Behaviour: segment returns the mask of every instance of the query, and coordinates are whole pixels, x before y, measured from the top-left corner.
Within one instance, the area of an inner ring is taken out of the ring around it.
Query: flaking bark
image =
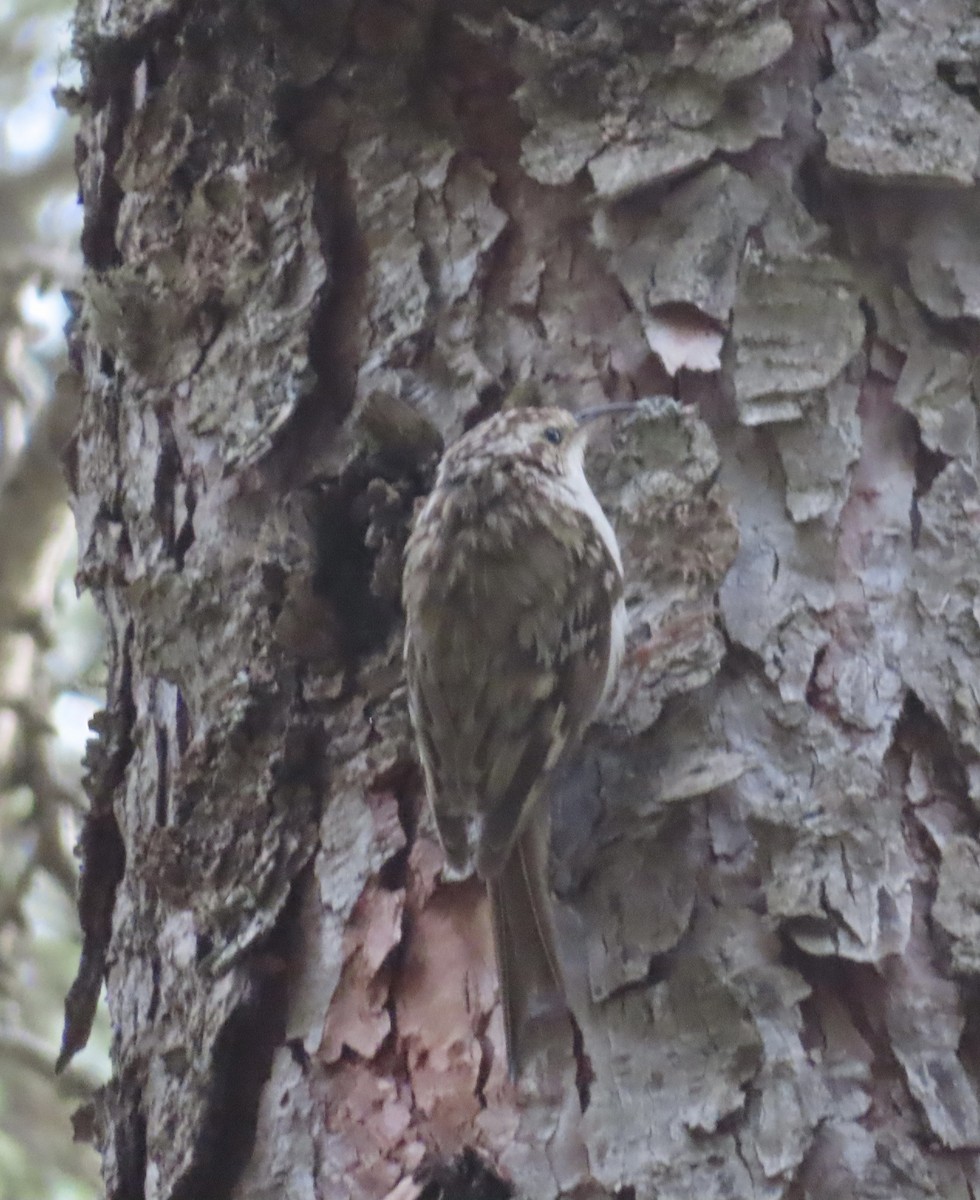
[[[436,1196],[803,1197],[966,1197],[980,1190],[976,896],[980,757],[976,394],[977,18],[966,0],[922,4],[570,3],[333,4],[80,0],[78,42],[87,72],[79,150],[87,266],[84,311],[72,338],[86,393],[72,459],[82,582],[97,592],[112,643],[110,703],[90,762],[93,814],[86,840],[84,984],[69,1008],[66,1047],[76,1048],[103,973],[114,1027],[113,1080],[97,1099],[95,1119],[108,1197],[351,1198]],[[624,545],[631,623],[627,665],[612,703],[554,798],[553,877],[566,970],[583,1018],[574,1053],[541,1058],[516,1093],[506,1078],[485,904],[476,881],[446,883],[411,750],[401,677],[400,558],[413,503],[428,488],[437,449],[530,376],[569,406],[659,396],[595,456],[592,477]]]

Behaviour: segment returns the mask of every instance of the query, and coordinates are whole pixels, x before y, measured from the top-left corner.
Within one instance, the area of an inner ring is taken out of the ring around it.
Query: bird
[[[442,455],[432,490],[418,510],[407,542],[403,580],[405,619],[404,657],[409,709],[427,794],[448,866],[460,875],[475,869],[489,892],[509,1076],[516,1082],[525,1065],[522,1041],[532,1021],[569,1012],[548,885],[548,789],[611,689],[623,655],[626,621],[622,559],[616,536],[585,475],[584,454],[594,419],[632,406],[611,404],[574,413],[560,407],[512,408],[494,414],[458,438]]]

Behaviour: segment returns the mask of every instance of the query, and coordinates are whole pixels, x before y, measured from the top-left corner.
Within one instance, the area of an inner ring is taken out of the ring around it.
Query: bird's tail
[[[553,1029],[556,1022],[565,1022],[569,1012],[557,947],[548,880],[547,812],[534,814],[512,850],[501,873],[488,881],[501,1004],[503,1012],[508,1066],[511,1079],[516,1080],[523,1065],[532,1034]]]

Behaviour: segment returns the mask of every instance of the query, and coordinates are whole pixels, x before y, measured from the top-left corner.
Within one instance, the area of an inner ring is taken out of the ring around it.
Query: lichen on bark
[[[979,1191],[973,884],[977,827],[975,241],[974,17],[964,0],[925,6],[738,3],[460,4],[137,3],[82,4],[78,38],[87,73],[78,165],[86,214],[87,299],[74,341],[86,388],[74,453],[81,581],[96,591],[111,633],[113,691],[96,753],[90,846],[118,839],[124,860],[89,857],[85,1003],[104,973],[115,1030],[113,1080],[96,1105],[108,1196],[371,1197],[445,1194],[644,1197],[951,1196]],[[399,561],[415,498],[427,491],[438,449],[529,379],[558,404],[644,401],[592,455],[592,477],[624,544],[630,647],[617,694],[552,797],[559,930],[579,1028],[512,1085],[506,1078],[485,903],[476,880],[447,881],[411,749],[400,667]]]

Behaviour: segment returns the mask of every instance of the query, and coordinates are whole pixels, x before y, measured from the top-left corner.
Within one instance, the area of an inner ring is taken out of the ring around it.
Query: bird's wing
[[[622,576],[599,532],[587,520],[558,530],[529,512],[513,540],[501,537],[496,553],[484,543],[466,572],[451,569],[459,555],[446,551],[452,540],[445,534],[438,547],[445,552],[446,568],[435,557],[427,570],[413,572],[413,588],[407,596],[406,669],[410,705],[428,793],[447,857],[452,866],[463,869],[475,858],[478,872],[486,879],[498,875],[549,775],[591,719],[604,689],[610,656],[612,613],[622,594]],[[467,525],[456,536],[474,536]]]
[[[527,607],[519,614],[506,661],[500,669],[512,672],[503,702],[484,715],[484,730],[474,758],[482,784],[477,796],[482,822],[476,848],[476,869],[485,879],[499,875],[532,809],[568,748],[574,745],[593,716],[603,693],[609,661],[613,611],[622,594],[622,577],[600,536],[589,528],[586,545],[571,570],[547,571],[549,586],[560,590],[545,603]],[[555,611],[563,614],[560,623],[554,620]]]

